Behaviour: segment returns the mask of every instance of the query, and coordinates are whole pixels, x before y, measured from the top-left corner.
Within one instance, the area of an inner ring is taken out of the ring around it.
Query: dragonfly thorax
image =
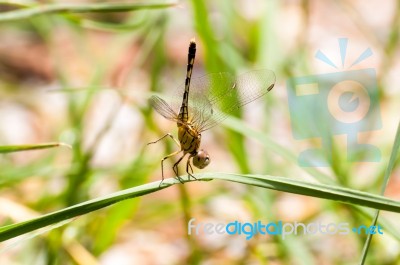
[[[196,155],[199,149],[201,141],[201,135],[189,122],[181,125],[178,125],[178,138],[181,146],[181,150],[192,155]]]
[[[189,153],[191,158],[193,156],[193,165],[200,169],[205,168],[210,162],[210,158],[207,152],[203,149],[199,150],[200,145],[201,141],[201,135],[193,126],[190,122],[182,124],[178,124],[178,137],[181,146],[181,150],[185,153]]]

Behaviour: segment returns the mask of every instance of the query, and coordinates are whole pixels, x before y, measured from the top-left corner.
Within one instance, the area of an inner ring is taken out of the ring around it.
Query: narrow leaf
[[[31,18],[37,16],[46,14],[63,13],[78,13],[101,12],[117,12],[132,11],[144,9],[152,9],[165,8],[170,7],[176,5],[176,2],[164,3],[139,3],[100,3],[78,4],[70,4],[60,3],[39,5],[27,8],[6,12],[0,13],[0,22],[12,21]]]
[[[67,144],[56,142],[54,142],[52,143],[35,144],[29,145],[14,145],[0,146],[0,153],[8,153],[15,152],[32,150],[43,149],[52,148],[61,146],[65,146],[70,148],[72,147]]]
[[[400,202],[389,199],[382,196],[375,195],[359,191],[330,185],[316,184],[282,177],[255,175],[238,175],[223,173],[196,174],[197,180],[206,180],[217,179],[235,182],[271,189],[321,198],[339,201],[350,204],[360,205],[378,209],[400,213]],[[160,188],[158,181],[113,193],[107,196],[102,197],[84,202],[31,220],[6,226],[0,228],[0,242],[35,230],[49,225],[81,215],[109,206],[123,200],[141,196],[163,189],[175,184],[179,184],[179,181],[175,179],[166,179]],[[181,177],[184,182],[188,182],[187,177]]]

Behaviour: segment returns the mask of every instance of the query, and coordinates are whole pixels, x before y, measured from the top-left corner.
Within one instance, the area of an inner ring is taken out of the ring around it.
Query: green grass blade
[[[65,13],[78,13],[101,12],[115,12],[134,11],[144,9],[154,9],[167,8],[173,6],[177,4],[176,2],[164,3],[147,3],[143,2],[139,3],[137,2],[135,3],[101,3],[79,4],[70,4],[60,3],[40,5],[34,6],[27,8],[21,9],[14,11],[0,13],[0,22],[7,22],[31,18],[37,16],[46,14]]]
[[[377,209],[395,212],[400,212],[400,202],[395,201],[384,197],[350,189],[329,185],[317,184],[286,178],[273,176],[251,175],[238,175],[223,173],[196,174],[196,179],[203,180],[219,179],[281,191],[337,201],[369,207]],[[35,230],[62,221],[81,215],[109,206],[123,200],[141,196],[160,190],[180,182],[175,179],[168,179],[163,182],[163,186],[160,189],[158,181],[113,193],[109,195],[88,201],[24,222],[10,225],[0,228],[0,242]],[[187,177],[183,177],[184,182],[188,182]]]
[[[16,145],[0,146],[0,153],[7,153],[23,151],[34,150],[52,148],[61,146],[65,146],[70,148],[72,147],[68,145],[63,143],[53,142],[55,143],[32,144],[34,145]]]
[[[380,193],[383,195],[385,191],[387,185],[392,171],[397,157],[400,145],[400,121],[397,128],[397,132],[395,138],[393,147],[389,161],[388,167],[387,168],[385,172],[384,181],[382,184],[382,188]],[[362,254],[360,264],[364,264],[367,256],[369,247],[372,239],[373,233],[369,234],[364,245]],[[379,209],[375,214],[373,221],[372,226],[375,226],[378,220],[379,216]]]
[[[40,228],[84,214],[109,206],[123,200],[140,196],[159,190],[159,182],[155,182],[149,184],[143,185],[111,194],[97,199],[91,200],[42,216],[28,221],[10,225],[0,228],[0,242],[35,230]],[[163,186],[161,189],[166,187]]]
[[[389,199],[385,197],[364,192],[342,187],[333,185],[318,184],[282,177],[263,175],[238,175],[222,173],[208,173],[210,174],[195,175],[203,179],[218,179],[231,181],[270,189],[319,198],[327,199],[351,204],[400,213],[400,202]]]
[[[5,5],[17,7],[25,7],[30,5],[37,4],[33,1],[29,0],[0,0],[0,4],[3,5]]]
[[[114,32],[125,32],[134,30],[138,29],[144,25],[144,21],[141,21],[131,24],[110,23],[91,20],[87,19],[82,20],[77,23],[84,28],[91,29],[107,31]]]

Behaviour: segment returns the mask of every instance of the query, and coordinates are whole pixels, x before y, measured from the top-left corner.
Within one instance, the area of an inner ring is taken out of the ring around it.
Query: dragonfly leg
[[[176,175],[176,176],[181,183],[184,184],[183,179],[182,181],[182,177],[181,179],[178,172],[178,165],[182,160],[185,156],[187,154],[183,154],[183,156],[181,156],[177,162],[173,165],[173,169]]]
[[[189,163],[188,162],[189,169],[190,167],[191,174],[195,173],[194,172],[191,164]]]
[[[186,171],[188,175],[189,180],[190,178],[191,177],[196,180],[197,180],[196,176],[195,178],[193,174],[193,169],[190,163],[190,159],[194,156],[190,156],[187,161],[186,167]],[[190,168],[191,174],[189,171]]]
[[[166,161],[166,159],[175,155],[181,152],[180,150],[175,152],[174,152],[166,156],[162,159],[161,160],[162,177],[162,182],[161,180],[159,187],[161,187],[161,185],[164,180],[164,176],[163,163],[165,159]]]
[[[181,147],[179,142],[174,138],[172,134],[168,133],[167,134],[155,141],[151,142],[150,142],[146,145],[154,144],[162,140],[166,137],[168,136],[172,139],[173,139],[176,144],[180,147]]]

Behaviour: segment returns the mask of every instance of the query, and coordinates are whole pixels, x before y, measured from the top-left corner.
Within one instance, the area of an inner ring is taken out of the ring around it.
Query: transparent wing
[[[228,73],[216,73],[214,74],[209,74],[199,78],[195,78],[191,79],[188,102],[188,109],[189,119],[193,124],[198,126],[207,120],[214,117],[211,115],[216,111],[209,98],[208,100],[210,88],[219,86],[226,87],[232,86],[234,82],[234,78]],[[172,92],[162,96],[162,99],[158,96],[154,95],[149,99],[149,103],[160,115],[169,120],[180,123],[178,116],[182,103],[185,86],[184,82]]]
[[[176,111],[171,107],[171,103],[168,104],[165,100],[157,96],[154,96],[153,94],[149,100],[150,105],[161,115],[167,119],[172,121],[176,121],[178,119],[178,115]]]
[[[211,74],[198,78],[191,79],[188,103],[189,120],[199,132],[207,130],[221,122],[231,113],[242,106],[247,104],[262,96],[268,92],[273,88],[275,81],[275,74],[269,70],[256,70],[235,77],[228,73],[217,73]],[[178,116],[179,111],[182,101],[184,90],[184,83],[177,88],[173,94],[162,99],[157,96],[151,96],[150,103],[156,111],[167,119],[174,121],[179,123]]]
[[[236,78],[227,73],[212,74],[196,79],[191,82],[191,89],[189,95],[189,106],[193,106],[189,110],[189,116],[199,131],[204,131],[209,129],[226,119],[228,115],[237,109],[257,99],[270,91],[273,87],[275,83],[275,74],[269,70],[256,70],[240,75]]]

